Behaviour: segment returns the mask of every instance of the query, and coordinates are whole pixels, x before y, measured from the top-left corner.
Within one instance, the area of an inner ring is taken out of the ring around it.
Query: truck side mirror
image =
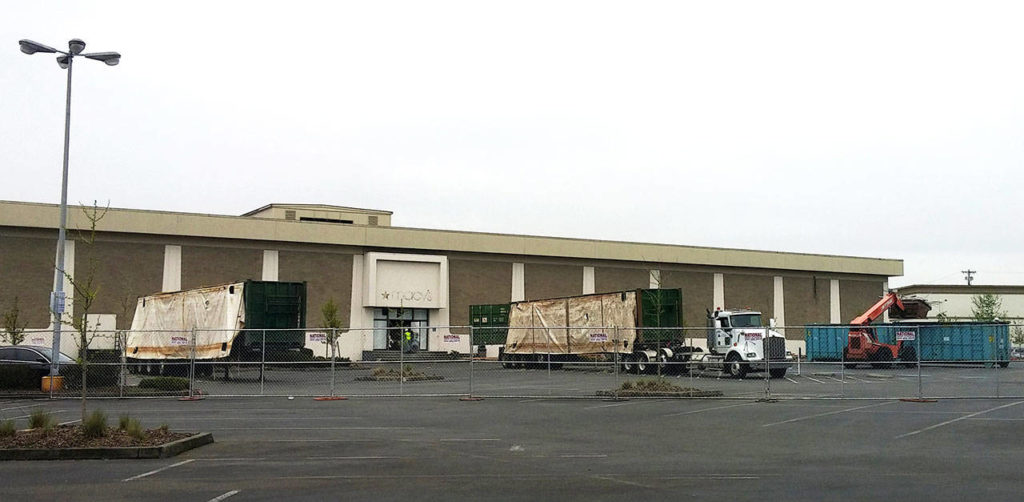
[[[770,318],[769,320],[769,324],[771,328],[775,328],[777,323],[775,318]]]

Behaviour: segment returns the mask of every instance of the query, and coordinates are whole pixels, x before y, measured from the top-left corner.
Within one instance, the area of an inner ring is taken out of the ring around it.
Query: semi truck
[[[193,358],[204,363],[196,366],[198,374],[212,374],[213,366],[210,362],[272,359],[284,352],[312,352],[305,348],[306,286],[303,282],[287,282],[246,280],[237,282],[174,292],[160,293],[138,298],[131,329],[126,338],[126,357],[133,367],[149,373],[167,372],[163,368],[177,367]]]
[[[504,343],[498,357],[505,368],[557,367],[566,362],[599,359],[615,361],[627,372],[640,374],[674,370],[689,370],[689,362],[700,368],[717,368],[739,378],[751,372],[768,370],[773,377],[782,377],[791,363],[791,356],[786,352],[784,336],[760,326],[760,312],[716,310],[707,339],[709,351],[693,345],[683,328],[681,289],[638,289],[632,290],[510,303],[507,310],[500,305],[471,306],[471,322],[489,343]],[[507,325],[498,326],[493,315],[489,318],[481,313],[507,311]],[[769,357],[766,361],[764,347],[767,342]]]
[[[700,358],[698,369],[718,369],[736,378],[742,378],[752,372],[768,372],[772,378],[782,378],[793,363],[793,355],[786,350],[784,335],[764,326],[761,313],[757,311],[746,309],[730,309],[724,310],[716,308],[715,312],[707,311],[707,340],[708,352]]]

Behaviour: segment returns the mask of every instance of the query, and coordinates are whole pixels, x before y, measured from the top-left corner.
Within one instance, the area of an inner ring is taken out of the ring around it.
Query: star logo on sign
[[[381,294],[384,299],[388,299],[390,295],[389,294],[388,292],[382,292]]]

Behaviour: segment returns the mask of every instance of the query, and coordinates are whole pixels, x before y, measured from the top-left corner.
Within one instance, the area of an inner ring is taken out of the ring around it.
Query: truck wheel
[[[1009,364],[1009,361],[999,361],[998,364],[1000,368],[1007,368]]]
[[[746,363],[744,363],[736,353],[731,353],[726,360],[726,371],[735,378],[739,379],[743,379],[746,375],[748,371],[748,367]]]
[[[502,353],[499,358],[500,359],[502,368],[506,369],[510,369],[514,367],[514,365],[511,360],[512,356],[511,354],[506,354]]]
[[[784,377],[787,371],[787,368],[779,368],[775,369],[769,369],[770,377],[776,379]]]
[[[651,369],[650,360],[648,356],[645,352],[635,352],[636,362],[636,374],[644,374],[649,373]]]

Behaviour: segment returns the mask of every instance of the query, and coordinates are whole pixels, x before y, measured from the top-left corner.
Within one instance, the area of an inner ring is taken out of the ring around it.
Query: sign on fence
[[[446,334],[448,335],[444,335],[444,342],[447,343],[459,343],[461,339],[461,335],[451,334]]]
[[[916,331],[896,331],[896,341],[912,341],[916,340]]]
[[[588,336],[591,343],[606,343],[608,340],[608,335],[605,333],[592,333]]]
[[[326,343],[327,341],[327,337],[326,333],[320,332],[310,332],[308,334],[309,338],[309,342],[313,342]]]
[[[188,337],[184,336],[173,336],[172,334],[170,341],[170,346],[185,346],[189,345]]]

